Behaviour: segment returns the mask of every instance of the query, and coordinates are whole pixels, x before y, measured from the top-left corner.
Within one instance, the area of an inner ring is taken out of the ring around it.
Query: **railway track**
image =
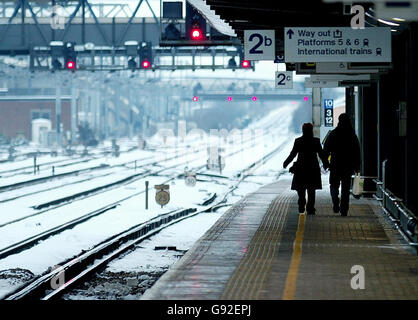
[[[105,206],[83,215],[77,218],[45,231],[41,233],[18,242],[8,246],[0,250],[0,259],[3,259],[8,256],[29,249],[38,243],[39,241],[44,240],[50,237],[73,227],[101,214],[113,209],[121,203],[145,192],[143,189],[141,192],[137,192]],[[151,175],[155,175],[169,169],[181,166],[188,162],[185,162],[161,169],[157,171],[151,172],[144,174],[138,174],[135,181]],[[1,227],[38,215],[50,210],[49,209],[23,217],[20,219],[16,219],[0,226]],[[170,178],[165,183],[174,179],[176,178]],[[131,180],[129,183],[135,182]],[[55,210],[57,207],[54,207]]]
[[[125,184],[134,182],[147,176],[158,174],[165,170],[177,167],[178,165],[164,168],[163,170],[152,172],[149,171],[144,173],[134,174],[114,182],[109,183],[67,196],[49,201],[44,203],[38,204],[31,206],[36,210],[42,210],[0,224],[0,228],[23,220],[35,216],[40,215],[46,212],[60,207],[73,201],[84,199],[87,197],[93,196],[101,192],[109,190],[113,188],[117,188]],[[38,190],[34,192],[19,196],[15,196],[5,200],[1,200],[0,203],[13,200],[33,194],[45,191],[45,190]],[[136,163],[136,160],[131,161],[113,166],[107,167],[109,169]],[[155,166],[159,163],[154,161],[144,164],[140,163],[141,167],[145,167],[151,165]],[[180,158],[177,152],[175,156],[169,157],[163,160],[164,162]],[[230,156],[240,152],[238,150],[227,155]],[[108,175],[108,173],[97,176],[96,178]],[[0,250],[0,259],[4,253]],[[206,148],[202,148],[197,151],[200,152]],[[46,190],[54,190],[55,188],[50,188]],[[244,142],[248,142],[252,139],[248,139]]]
[[[79,157],[72,159],[64,159],[46,162],[36,164],[41,168],[50,167],[54,166],[58,168],[69,166],[76,164],[92,161],[100,158],[104,155],[111,153],[113,149],[106,148],[102,148],[104,149],[100,150],[101,154],[97,154],[89,155],[88,157],[84,156],[83,160],[79,160],[82,155],[81,153],[75,155]],[[2,178],[13,176],[19,174],[25,174],[33,172],[33,165],[29,165],[21,167],[7,170],[0,171],[0,177],[4,177]],[[40,152],[31,152],[26,155],[27,160],[28,159],[32,158],[36,155],[37,156],[44,154],[50,155],[50,152],[38,153]],[[123,151],[120,153],[129,152],[138,148],[130,148],[129,150]],[[12,175],[6,175],[10,173],[15,173]],[[76,161],[70,161],[72,160],[78,160]]]
[[[145,166],[154,165],[157,163],[154,156],[149,156],[151,157],[147,157],[129,161],[118,164],[112,165],[102,164],[98,166],[90,167],[78,170],[71,171],[59,174],[56,174],[47,176],[24,181],[4,186],[0,186],[0,192],[12,191],[21,188],[53,180],[58,179],[69,176],[73,176],[98,170],[107,169],[112,169],[122,167],[127,167],[132,166],[136,163],[141,166]],[[12,200],[29,195],[30,194],[26,194],[21,196],[13,197],[0,201],[0,203]],[[166,161],[178,158],[174,155],[173,157],[167,158],[161,161]],[[153,158],[153,160],[147,163],[138,163],[140,161],[148,160]],[[39,190],[36,192],[40,192],[51,189],[46,189],[44,190]],[[103,175],[97,175],[95,178],[105,176]]]
[[[91,249],[82,253],[76,257],[61,264],[62,268],[46,272],[19,288],[15,292],[11,293],[7,296],[7,300],[22,299],[51,299],[59,296],[66,290],[76,282],[95,271],[117,257],[122,253],[132,248],[138,243],[172,224],[205,211],[214,210],[225,204],[228,195],[236,189],[241,182],[263,163],[281,150],[285,142],[271,152],[249,166],[236,175],[234,182],[223,196],[214,195],[212,199],[201,204],[201,208],[187,208],[174,212],[166,213],[141,224],[133,227],[126,231],[110,238]],[[9,253],[3,253],[2,257],[7,257],[12,252],[16,253],[27,249],[39,242],[41,238],[45,239],[64,230],[75,226],[105,212],[115,208],[121,202],[119,201],[96,210],[94,212],[90,212],[91,216],[83,216],[84,221],[70,221],[67,226],[53,230],[48,234],[38,235],[34,237],[42,236],[40,238],[26,239],[30,242],[16,244],[9,248]],[[51,280],[64,270],[66,277],[70,276],[71,280],[67,281],[65,286],[61,287],[57,290],[49,291]],[[228,177],[201,172],[198,172],[198,175],[216,178],[221,178],[228,179]],[[144,190],[128,197],[130,198],[145,192]],[[181,174],[169,179],[165,182],[178,178]],[[229,156],[242,151],[239,149],[227,156]],[[202,165],[200,169],[204,168],[207,165]],[[162,171],[169,169],[163,168]]]
[[[38,234],[8,246],[1,249],[0,252],[0,259],[4,259],[8,256],[27,250],[34,246],[41,241],[66,230],[71,228],[92,218],[102,214],[114,208],[121,203],[146,192],[143,190],[112,203],[67,222]],[[167,170],[182,166],[188,163],[190,160],[189,158],[187,161],[167,167],[163,167],[160,169],[152,172],[148,171],[144,173],[135,174],[131,179],[122,179],[121,181],[100,187],[64,198],[59,201],[55,200],[55,206],[2,224],[0,228],[46,212],[55,209],[68,203],[72,198],[72,200],[89,197],[112,187],[119,187],[124,184],[128,183],[132,183],[140,179],[153,175],[157,175]],[[237,154],[242,151],[238,150],[227,155],[227,157]],[[165,181],[164,183],[168,183],[179,176],[176,176]],[[205,165],[193,169],[196,171],[203,169]],[[170,158],[170,160],[178,158],[177,156],[173,158]],[[197,160],[201,157],[193,159]]]
[[[129,184],[146,177],[159,174],[166,170],[172,169],[185,164],[191,160],[189,158],[187,161],[167,167],[162,167],[158,170],[151,172],[148,168],[143,172],[130,175],[129,176],[114,182],[109,183],[67,196],[40,204],[31,207],[39,211],[0,224],[0,228],[23,220],[28,218],[33,217],[58,208],[77,200],[81,200],[98,194],[105,191],[120,187],[124,185]],[[159,162],[165,162],[177,159],[184,155],[177,155],[169,157]],[[158,162],[153,161],[149,163],[141,164],[142,168],[149,166],[156,166]],[[132,161],[122,164],[124,165],[133,163],[136,161]],[[0,251],[0,259],[2,256],[2,251]],[[197,157],[191,161],[199,159]],[[18,196],[13,199],[19,198]],[[116,167],[121,165],[117,165]]]
[[[49,271],[18,288],[18,289],[6,296],[5,300],[18,300],[22,299],[39,300],[49,300],[58,298],[77,283],[92,274],[101,270],[111,261],[128,251],[133,249],[139,243],[173,224],[201,213],[215,209],[225,202],[229,194],[235,190],[244,179],[250,175],[254,170],[281,150],[286,142],[282,142],[279,146],[269,153],[242,170],[236,177],[238,178],[224,195],[220,197],[214,195],[209,199],[203,203],[201,208],[187,208],[176,211],[163,214],[156,217],[148,221],[132,227],[128,230],[113,236],[95,246],[91,249],[71,259],[60,264],[59,268]],[[62,275],[65,275],[65,283],[56,288],[52,285],[53,281]]]

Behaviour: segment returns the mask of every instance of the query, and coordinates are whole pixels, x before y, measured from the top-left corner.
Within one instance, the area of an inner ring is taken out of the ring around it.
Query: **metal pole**
[[[76,98],[77,92],[75,87],[74,89],[74,82],[72,83],[71,94],[71,144],[72,146],[75,142],[76,134],[76,127],[77,111]]]
[[[116,134],[116,138],[119,138],[121,135],[120,115],[120,97],[119,90],[117,89],[113,98],[114,103],[115,117],[115,124],[116,128],[115,132]]]
[[[320,136],[321,116],[321,102],[322,96],[321,98],[322,92],[322,88],[312,88],[312,116],[313,132],[314,136],[319,138]]]
[[[381,110],[380,101],[381,89],[380,91],[381,83],[379,79],[377,82],[377,96],[376,94],[377,100],[377,150],[377,174],[378,180],[381,176],[381,138],[382,130],[381,121],[382,119],[381,114]]]
[[[82,25],[81,28],[82,26],[81,34],[82,42],[84,45],[85,41],[85,4],[86,0],[82,0]]]
[[[53,28],[51,28],[51,38],[54,42],[55,40],[55,29]],[[57,0],[52,0],[52,4],[51,2],[52,8],[54,8],[56,4],[55,1]],[[53,19],[52,13],[51,15],[51,19]],[[56,11],[55,14],[57,14]]]
[[[146,195],[145,200],[145,209],[148,210],[148,201],[149,185],[149,181],[145,181],[145,191]]]
[[[61,145],[61,119],[61,88],[60,79],[57,73],[56,76],[56,124],[57,144],[59,148]]]
[[[25,15],[26,13],[25,0],[22,0],[21,3],[21,45],[24,46],[25,44]]]
[[[108,99],[104,99],[104,131],[105,139],[107,139],[109,135],[109,131],[108,116],[109,111],[108,110]],[[107,95],[108,97],[108,94]]]
[[[34,162],[33,166],[34,170],[34,174],[36,174],[36,166],[37,168],[36,163],[36,154],[33,159],[33,164]]]

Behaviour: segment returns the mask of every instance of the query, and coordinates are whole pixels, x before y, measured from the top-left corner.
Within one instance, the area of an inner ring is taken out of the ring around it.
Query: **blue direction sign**
[[[284,29],[285,47],[285,62],[340,62],[391,62],[391,32],[389,27],[378,27],[359,29],[353,29],[350,27],[292,27]]]
[[[334,103],[333,99],[324,99],[324,119],[325,127],[332,127],[334,126],[333,115],[333,109]]]

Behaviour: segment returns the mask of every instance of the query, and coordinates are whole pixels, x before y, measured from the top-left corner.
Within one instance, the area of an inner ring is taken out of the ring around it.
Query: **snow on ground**
[[[196,207],[212,194],[223,195],[229,190],[229,186],[238,172],[282,143],[282,150],[256,170],[228,197],[228,203],[232,204],[247,194],[256,190],[262,185],[275,181],[282,171],[282,163],[289,153],[293,144],[294,135],[288,131],[294,106],[283,106],[261,120],[251,124],[252,129],[263,128],[263,134],[245,143],[241,152],[226,158],[226,165],[221,174],[231,178],[211,181],[205,177],[194,187],[185,186],[184,180],[176,179],[169,182],[171,199],[169,204],[162,208],[154,202],[155,191],[153,185],[164,183],[172,176],[182,173],[184,166],[191,168],[204,165],[206,161],[206,145],[219,141],[226,150],[224,154],[240,150],[241,134],[237,135],[234,143],[230,144],[226,141],[217,137],[200,139],[200,135],[187,135],[183,141],[172,141],[173,137],[169,138],[164,142],[162,138],[154,137],[155,146],[160,144],[159,153],[167,155],[177,147],[181,147],[180,153],[189,145],[195,150],[205,150],[195,153],[188,152],[188,163],[165,171],[163,176],[151,176],[99,194],[61,207],[7,226],[0,228],[0,248],[34,235],[67,221],[74,219],[88,212],[125,198],[127,199],[112,210],[47,239],[30,249],[0,260],[0,269],[7,273],[12,270],[19,274],[23,272],[26,278],[31,274],[37,275],[106,239],[133,226],[146,221],[160,214],[187,207]],[[176,238],[176,245],[179,249],[186,250],[212,225],[227,207],[216,213],[204,214],[175,225],[160,235],[173,245],[171,239]],[[137,159],[139,155],[143,157],[151,154],[138,149],[138,153],[130,152],[119,158],[107,158],[109,165]],[[0,297],[16,287],[20,282],[7,280],[0,271]],[[138,268],[154,264],[145,262],[151,246],[140,263],[135,257],[124,256],[131,261],[125,265],[131,268]],[[13,214],[17,216],[31,205],[34,198],[28,197],[15,210]],[[150,181],[149,210],[145,210],[144,180]],[[155,263],[162,265],[172,264],[171,253]],[[41,202],[48,198],[57,198],[57,195],[49,196],[47,191],[44,196],[40,195],[37,199]],[[179,164],[181,160],[175,159],[164,163],[163,167]],[[0,218],[6,217],[4,202],[0,207]],[[203,170],[208,173],[219,174],[217,171]],[[97,185],[96,179],[92,179],[91,186]],[[117,261],[111,268],[117,268]],[[234,139],[232,132],[228,138]],[[184,228],[183,223],[191,225]],[[85,188],[90,185],[86,183]]]
[[[188,250],[222,215],[228,209],[222,208],[215,212],[210,212],[202,213],[198,215],[184,220],[180,223],[177,223],[163,230],[151,238],[144,241],[133,251],[123,257],[112,262],[108,265],[107,270],[111,272],[120,272],[122,271],[129,272],[133,271],[138,272],[147,272],[155,270],[163,271],[165,267],[172,264],[178,260],[179,252],[171,250],[155,250],[156,247],[164,247],[175,246],[180,251]]]

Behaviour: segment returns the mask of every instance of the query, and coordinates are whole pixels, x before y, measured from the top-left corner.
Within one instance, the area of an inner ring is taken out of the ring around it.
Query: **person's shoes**
[[[339,213],[340,212],[340,208],[339,205],[335,205],[334,203],[333,208],[333,212],[335,213]]]
[[[317,210],[313,209],[311,210],[307,210],[307,215],[315,215],[315,211]]]
[[[347,216],[347,211],[341,210],[340,213],[341,211],[341,216]]]
[[[300,206],[300,204],[298,209],[299,213],[304,213],[305,211],[305,206]]]

